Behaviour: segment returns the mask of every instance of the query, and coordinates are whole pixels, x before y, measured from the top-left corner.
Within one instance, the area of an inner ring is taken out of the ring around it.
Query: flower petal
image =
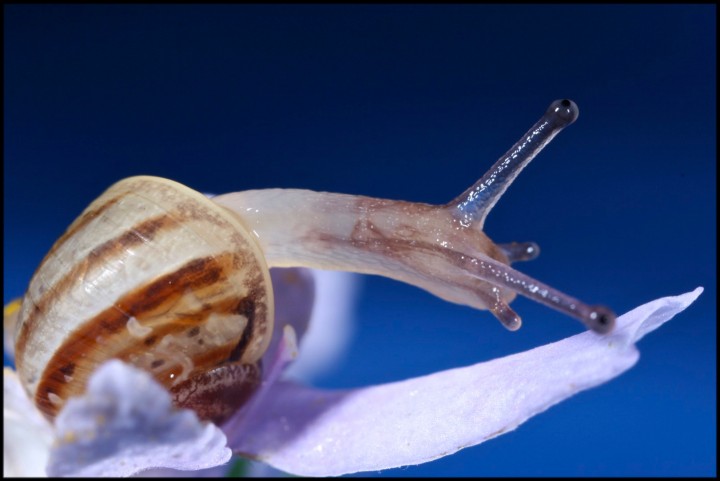
[[[703,290],[699,288],[687,294],[655,300],[618,318],[616,331],[605,336],[587,332],[528,351],[463,368],[449,370],[400,382],[346,391],[323,391],[285,382],[276,383],[265,398],[262,410],[258,409],[245,426],[244,436],[233,438],[231,445],[235,452],[249,456],[291,473],[302,475],[338,475],[355,472],[384,469],[426,462],[478,444],[512,430],[529,418],[578,392],[596,386],[617,376],[634,365],[639,356],[634,343],[691,304]]]
[[[23,388],[16,373],[8,368],[4,368],[4,393],[3,397],[4,409],[4,444],[3,473],[5,477],[42,477],[46,476],[45,468],[53,438],[52,426],[39,412],[34,406]]]
[[[275,302],[275,315],[273,333],[270,343],[263,357],[263,364],[272,363],[276,356],[276,351],[279,347],[283,338],[283,326],[290,325],[293,329],[298,340],[302,338],[308,327],[313,310],[313,305],[315,298],[315,283],[313,270],[304,268],[272,268],[270,272],[273,287]]]
[[[146,373],[116,360],[111,360],[99,367],[89,380],[86,395],[69,399],[55,421],[57,444],[51,451],[47,474],[54,476],[128,476],[150,468],[165,467],[182,470],[198,470],[226,463],[231,457],[224,434],[213,424],[200,422],[194,412],[184,409],[179,410],[172,407],[169,394]]]
[[[354,327],[353,315],[358,291],[358,282],[361,277],[356,274],[339,271],[330,271],[311,269],[315,282],[315,300],[312,310],[312,316],[307,331],[303,337],[299,335],[300,351],[298,358],[287,369],[284,376],[305,382],[315,379],[336,367],[339,359],[344,353],[353,333]]]
[[[281,339],[275,351],[275,358],[270,361],[269,369],[263,373],[264,377],[262,385],[245,406],[221,426],[228,437],[228,443],[232,443],[234,438],[244,436],[246,427],[257,411],[262,411],[267,395],[271,395],[273,386],[277,382],[286,366],[297,358],[298,354],[296,334],[291,324],[284,325],[274,327],[281,332]]]

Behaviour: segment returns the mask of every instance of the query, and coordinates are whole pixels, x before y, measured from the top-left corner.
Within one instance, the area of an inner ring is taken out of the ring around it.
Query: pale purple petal
[[[53,441],[53,430],[50,424],[34,406],[23,388],[17,375],[14,371],[8,368],[4,368],[4,388],[3,401],[4,407],[3,428],[4,432],[3,455],[3,473],[5,477],[35,477],[46,476],[45,467],[47,463],[50,447]]]
[[[512,430],[529,418],[578,392],[596,386],[617,376],[634,365],[639,356],[634,343],[691,304],[703,290],[699,288],[687,294],[655,300],[618,318],[616,332],[606,336],[587,332],[525,352],[464,368],[454,369],[400,382],[346,391],[322,391],[286,382],[276,383],[264,399],[263,408],[249,418],[243,437],[233,438],[231,445],[235,451],[267,463],[284,471],[301,475],[337,475],[423,463],[480,443]]]
[[[337,337],[323,339],[329,345],[339,340],[341,345],[349,331],[348,321],[355,297],[356,288],[355,277],[348,273],[323,271],[300,268],[271,269],[276,310],[273,336],[268,349],[263,357],[263,383],[248,404],[221,427],[227,435],[231,445],[233,438],[244,436],[247,419],[254,416],[256,410],[261,409],[271,388],[286,371],[289,364],[303,357],[303,350],[298,351],[298,340],[305,332],[311,320],[315,329],[314,323],[318,322]],[[311,350],[318,345],[304,343],[304,350]],[[323,354],[327,358],[335,352],[327,349]],[[337,329],[330,326],[334,322],[342,327]],[[312,358],[312,353],[307,352],[304,359]],[[318,337],[317,332],[314,336],[317,342]],[[316,283],[318,287],[316,297]]]
[[[172,407],[169,393],[145,372],[116,360],[111,360],[102,365],[89,379],[86,395],[69,399],[55,421],[57,444],[51,451],[48,472],[51,476],[128,476],[150,468],[165,467],[182,470],[204,469],[226,463],[231,457],[224,434],[213,424],[200,422],[193,411]]]
[[[311,318],[315,296],[315,282],[312,270],[304,268],[274,268],[270,270],[275,300],[275,316],[273,333],[270,344],[263,357],[264,367],[273,362],[276,357],[276,351],[283,338],[283,326],[288,325],[292,327],[297,339],[302,339],[307,329]]]
[[[272,395],[272,388],[277,382],[287,365],[298,357],[298,352],[296,335],[292,325],[286,323],[280,331],[282,336],[274,353],[275,359],[263,359],[269,362],[269,367],[264,374],[262,385],[250,400],[246,406],[230,418],[222,427],[228,438],[228,444],[234,443],[233,439],[245,436],[246,427],[257,412],[263,410],[268,395]]]
[[[360,275],[346,272],[317,270],[313,269],[316,290],[315,301],[308,329],[304,336],[298,336],[300,349],[299,357],[286,370],[284,377],[306,382],[313,380],[334,369],[345,352],[354,331],[354,315]]]
[[[315,294],[315,284],[313,271],[305,268],[275,268],[270,271],[273,287],[275,302],[275,319],[271,341],[262,359],[263,372],[261,386],[246,405],[223,424],[222,430],[230,435],[242,432],[245,418],[267,393],[271,385],[278,380],[289,363],[297,358],[298,354],[297,339],[305,333],[311,318]]]

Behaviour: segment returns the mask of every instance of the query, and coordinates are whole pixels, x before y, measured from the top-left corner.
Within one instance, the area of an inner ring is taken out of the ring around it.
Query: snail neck
[[[535,257],[517,249],[517,244],[497,245],[474,226],[464,226],[451,205],[436,206],[427,204],[293,189],[268,189],[246,191],[213,197],[213,201],[234,212],[258,241],[270,267],[305,267],[380,275],[420,287],[443,299],[479,309],[489,309],[507,328],[514,330],[520,327],[520,318],[508,305],[518,293],[572,316],[592,328],[597,309],[525,275],[508,266],[511,260],[526,260]]]

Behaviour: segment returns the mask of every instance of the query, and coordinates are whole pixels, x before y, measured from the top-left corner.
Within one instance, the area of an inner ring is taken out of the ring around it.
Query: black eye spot
[[[579,109],[573,101],[568,99],[561,99],[553,102],[547,110],[545,115],[553,121],[561,125],[566,126],[574,122],[579,117]]]
[[[614,327],[616,317],[614,313],[604,306],[594,306],[592,316],[592,321],[593,323],[591,327],[593,331],[602,334],[610,333]]]

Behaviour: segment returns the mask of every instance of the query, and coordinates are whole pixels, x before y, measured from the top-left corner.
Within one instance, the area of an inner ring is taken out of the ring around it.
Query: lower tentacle
[[[469,274],[496,286],[502,286],[528,298],[566,314],[578,320],[594,331],[600,333],[606,333],[613,329],[616,315],[605,306],[597,305],[588,305],[571,296],[567,295],[504,264],[490,258],[477,259],[473,258],[468,261],[466,257],[461,255],[463,269]]]
[[[536,259],[540,253],[540,247],[534,242],[512,242],[510,243],[497,244],[498,246],[503,252],[511,263],[522,261],[527,261]]]

